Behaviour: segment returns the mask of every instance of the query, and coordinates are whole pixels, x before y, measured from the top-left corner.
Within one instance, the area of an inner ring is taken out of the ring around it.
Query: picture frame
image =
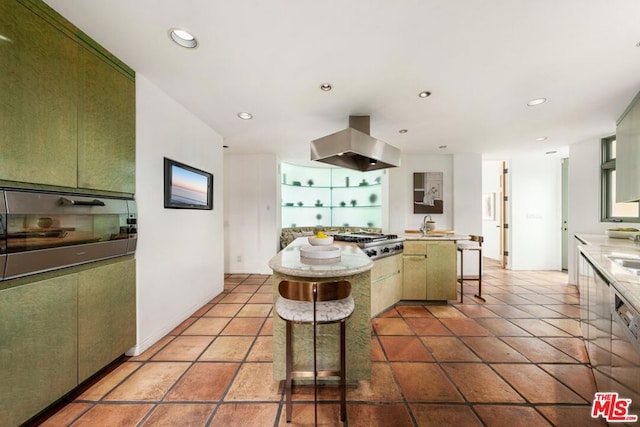
[[[413,185],[412,189],[413,195],[413,214],[442,214],[444,210],[443,183],[443,172],[413,172]]]
[[[495,193],[487,193],[482,195],[482,214],[483,220],[491,221],[495,220]]]
[[[164,160],[164,208],[181,209],[213,210],[213,174],[165,157]]]

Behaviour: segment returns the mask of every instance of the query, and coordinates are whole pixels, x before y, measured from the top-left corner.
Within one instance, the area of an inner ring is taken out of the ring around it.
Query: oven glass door
[[[124,239],[129,239],[127,223],[128,215],[126,200],[116,199],[100,199],[81,197],[7,192],[8,210],[6,217],[6,252],[10,254],[27,251]]]

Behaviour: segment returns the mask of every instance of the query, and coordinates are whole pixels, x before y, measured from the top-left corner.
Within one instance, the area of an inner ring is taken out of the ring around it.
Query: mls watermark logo
[[[592,419],[601,416],[609,423],[618,422],[635,422],[639,419],[637,415],[628,414],[629,407],[632,401],[631,399],[619,398],[618,392],[597,392],[593,401],[591,415]]]

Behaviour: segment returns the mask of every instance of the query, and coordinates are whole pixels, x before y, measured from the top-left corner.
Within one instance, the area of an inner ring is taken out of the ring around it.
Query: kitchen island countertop
[[[298,237],[284,249],[274,256],[269,262],[269,266],[273,271],[287,275],[294,276],[311,278],[344,277],[359,274],[369,270],[373,267],[373,261],[358,247],[352,243],[334,241],[333,245],[341,248],[341,255],[339,259],[333,260],[321,260],[303,259],[300,255],[300,248],[310,246],[307,237]]]

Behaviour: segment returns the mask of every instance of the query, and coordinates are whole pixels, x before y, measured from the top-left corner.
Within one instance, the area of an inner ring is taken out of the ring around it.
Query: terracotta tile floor
[[[561,272],[515,272],[502,270],[487,259],[484,270],[483,303],[473,297],[477,290],[477,283],[470,282],[465,288],[465,302],[446,305],[401,305],[391,309],[372,320],[372,378],[348,389],[348,425],[353,426],[563,426],[605,425],[601,419],[590,419],[590,409],[595,387],[577,320],[579,299],[575,287],[567,285],[567,275]],[[224,293],[208,303],[141,356],[128,358],[52,410],[43,426],[285,426],[283,390],[271,377],[272,322],[271,318],[271,277],[266,275],[234,275],[226,275]],[[311,425],[313,421],[312,389],[300,387],[294,391],[293,425]],[[319,422],[326,426],[339,425],[336,388],[324,387],[320,392]]]

